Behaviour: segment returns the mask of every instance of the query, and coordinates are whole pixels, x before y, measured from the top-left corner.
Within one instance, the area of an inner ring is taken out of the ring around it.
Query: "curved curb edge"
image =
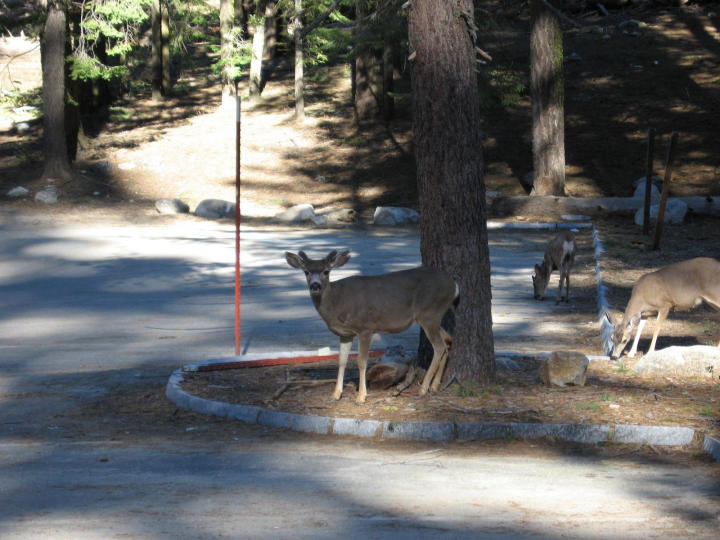
[[[261,407],[215,401],[188,394],[181,387],[184,372],[181,368],[172,373],[166,387],[166,396],[179,407],[205,414],[209,414],[254,424],[324,435],[350,435],[359,437],[391,439],[439,441],[470,441],[513,437],[526,438],[552,437],[565,441],[592,444],[606,442],[647,444],[669,446],[686,446],[692,443],[696,433],[694,429],[685,427],[629,425],[581,424],[548,424],[505,422],[477,423],[433,422],[400,422],[308,415],[269,410]],[[716,460],[720,462],[720,441],[705,435],[702,448]]]

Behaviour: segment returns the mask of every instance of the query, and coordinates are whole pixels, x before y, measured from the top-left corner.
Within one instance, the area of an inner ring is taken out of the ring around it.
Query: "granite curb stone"
[[[397,422],[314,416],[268,410],[260,407],[214,401],[189,394],[180,387],[184,371],[178,368],[169,378],[166,389],[166,396],[178,406],[195,411],[267,426],[328,435],[348,435],[374,438],[441,441],[465,441],[504,438],[510,436],[528,438],[553,437],[565,441],[592,444],[607,442],[683,446],[691,444],[696,433],[694,429],[686,427],[629,425],[513,423]],[[716,460],[720,462],[720,441],[705,435],[702,448]]]

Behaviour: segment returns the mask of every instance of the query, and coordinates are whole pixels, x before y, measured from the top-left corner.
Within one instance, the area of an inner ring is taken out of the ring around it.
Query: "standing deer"
[[[367,396],[365,375],[371,341],[374,333],[398,333],[406,330],[416,322],[422,327],[435,350],[432,362],[422,382],[421,394],[438,389],[447,359],[448,347],[453,340],[441,326],[441,320],[460,292],[452,277],[437,269],[422,267],[375,276],[354,276],[330,282],[329,277],[331,269],[343,266],[351,258],[348,251],[339,254],[335,251],[330,252],[324,259],[312,260],[301,250],[297,255],[289,252],[285,254],[288,265],[304,270],[313,304],[331,331],[340,337],[339,364],[337,379],[332,399],[339,400],[342,394],[345,368],[354,336],[358,336],[358,353],[359,387],[356,402],[360,404],[365,402]]]
[[[643,316],[657,312],[657,319],[648,353],[654,351],[656,342],[660,328],[671,309],[686,310],[699,305],[704,301],[716,309],[720,309],[720,262],[712,258],[700,257],[668,265],[658,270],[641,276],[633,287],[631,296],[623,316],[622,322],[617,321],[613,315],[606,312],[605,316],[614,328],[612,336],[612,357],[617,360],[637,327],[636,335],[631,349],[627,355],[632,358],[636,354],[638,342],[646,321]]]
[[[568,231],[563,231],[550,241],[546,249],[543,262],[539,265],[535,265],[535,270],[532,276],[534,293],[534,299],[543,301],[550,278],[551,273],[555,270],[559,270],[560,276],[556,304],[558,304],[562,298],[562,289],[564,281],[566,285],[566,292],[565,301],[569,303],[570,273],[573,265],[576,251],[576,245],[573,233]]]

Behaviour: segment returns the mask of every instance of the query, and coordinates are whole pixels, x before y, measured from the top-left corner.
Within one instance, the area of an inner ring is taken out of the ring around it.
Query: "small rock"
[[[56,186],[50,186],[42,190],[37,193],[34,198],[36,201],[41,202],[47,204],[53,204],[57,203],[60,191]]]
[[[277,213],[274,217],[278,221],[294,223],[313,220],[315,216],[314,207],[310,204],[298,204],[282,212]]]
[[[377,207],[374,216],[373,222],[375,225],[386,226],[399,226],[410,225],[419,223],[419,215],[416,211],[409,208],[399,207]]]
[[[587,369],[590,360],[583,353],[572,351],[557,351],[552,353],[550,357],[542,362],[539,372],[542,381],[548,386],[558,386],[562,387],[570,385],[579,386],[584,386],[586,381]]]
[[[162,214],[172,214],[189,213],[189,206],[181,200],[176,198],[177,199],[160,199],[155,202],[155,207],[158,212]]]
[[[235,205],[231,202],[215,199],[207,199],[200,202],[197,206],[194,212],[194,216],[210,219],[221,219],[234,215]]]
[[[17,186],[7,192],[7,195],[12,198],[19,198],[27,196],[29,194],[29,190],[26,188],[21,186]]]

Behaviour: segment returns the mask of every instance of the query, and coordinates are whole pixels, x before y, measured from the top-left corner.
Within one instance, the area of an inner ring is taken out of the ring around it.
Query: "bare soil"
[[[565,53],[567,194],[581,197],[632,195],[632,181],[644,175],[647,128],[657,129],[654,171],[662,175],[668,138],[673,129],[681,134],[670,194],[720,196],[720,159],[716,138],[720,127],[720,18],[712,6],[679,8],[614,11],[608,18],[592,11],[579,18],[582,27],[565,29]],[[106,219],[142,219],[160,226],[169,218],[157,214],[152,205],[157,198],[182,198],[192,207],[205,197],[234,201],[236,108],[221,108],[217,81],[208,71],[209,49],[201,43],[192,48],[196,65],[177,81],[178,93],[157,104],[144,95],[128,96],[113,106],[103,127],[83,139],[72,182],[61,185],[61,202],[53,206],[5,197],[8,190],[21,184],[33,194],[53,181],[42,177],[42,124],[32,122],[27,132],[17,133],[12,123],[27,119],[24,113],[3,107],[0,148],[0,208],[90,222]],[[344,66],[311,68],[307,88],[307,120],[302,126],[292,121],[292,71],[281,61],[271,75],[260,102],[242,104],[242,211],[247,223],[263,225],[262,218],[296,203],[355,208],[364,223],[378,204],[417,206],[408,103],[399,101],[397,121],[354,127],[347,70]],[[454,384],[436,395],[420,398],[414,387],[398,397],[387,391],[371,391],[366,406],[356,407],[351,386],[340,403],[327,403],[331,388],[289,389],[273,400],[286,375],[284,369],[226,371],[196,376],[189,387],[202,395],[318,414],[410,420],[519,421],[688,425],[718,436],[720,381],[717,376],[697,379],[640,378],[627,371],[631,364],[592,363],[586,387],[548,390],[536,378],[536,360],[528,359],[525,372],[500,372],[492,385],[461,388]],[[594,222],[607,248],[600,262],[611,305],[623,310],[633,282],[642,274],[677,260],[720,253],[720,219],[691,215],[684,226],[665,228],[660,251],[651,251],[628,215],[597,217]],[[530,104],[526,91],[510,104],[500,104],[502,78],[489,84],[484,107],[486,190],[512,196],[526,193],[519,179],[531,169]],[[494,57],[487,69],[497,69],[527,86],[528,13],[524,2],[508,2],[495,12],[494,23],[481,33],[481,46]],[[128,410],[127,426],[136,418],[156,418],[156,428],[166,425],[168,408],[160,384],[142,389],[117,390],[73,413],[73,423]],[[557,314],[577,325],[575,349],[601,355],[594,303],[594,270],[588,245],[577,271],[577,307]],[[720,337],[719,315],[704,307],[669,317],[658,343],[658,349],[673,344],[717,343]],[[0,40],[0,61],[12,75],[10,85],[38,86],[40,80],[39,55],[34,43]],[[625,33],[618,23],[638,20],[637,31]],[[334,366],[319,366],[325,378],[334,378]]]

